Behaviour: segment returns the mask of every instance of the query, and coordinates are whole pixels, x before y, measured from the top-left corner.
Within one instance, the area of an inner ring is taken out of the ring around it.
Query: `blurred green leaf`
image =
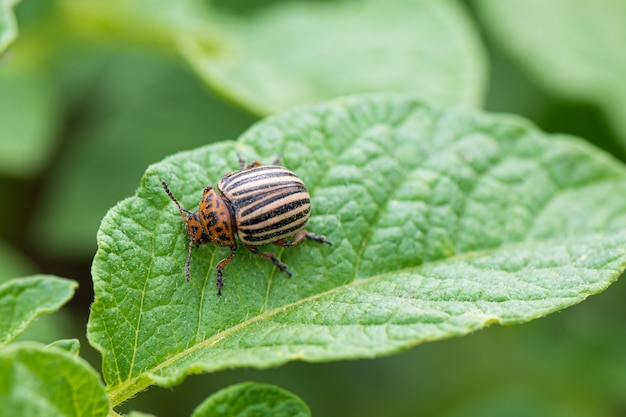
[[[50,348],[55,348],[64,350],[73,355],[78,356],[80,349],[80,344],[79,340],[75,339],[62,339],[49,344],[47,347]]]
[[[114,406],[152,383],[171,387],[189,374],[238,367],[268,368],[291,360],[326,361],[387,355],[424,342],[464,335],[494,323],[509,324],[523,323],[567,307],[607,288],[622,272],[626,264],[626,198],[621,191],[626,183],[626,169],[610,157],[577,138],[544,134],[522,120],[459,109],[432,107],[412,98],[380,95],[348,98],[294,110],[256,125],[236,143],[221,143],[175,155],[149,168],[136,195],[116,205],[103,220],[98,236],[99,249],[93,264],[95,298],[88,326],[89,342],[102,353],[104,377]],[[244,251],[226,268],[224,296],[215,295],[214,264],[225,256],[225,251],[207,245],[193,252],[191,283],[185,283],[183,271],[188,244],[178,212],[160,186],[164,178],[186,207],[194,208],[204,187],[217,181],[236,166],[237,153],[266,162],[281,154],[286,165],[303,178],[312,195],[313,214],[308,229],[328,236],[335,244],[331,249],[310,243],[279,253],[295,274],[289,281],[267,262]]]
[[[477,0],[481,19],[493,39],[499,43],[505,51],[515,57],[519,63],[536,81],[555,94],[570,99],[595,103],[604,111],[622,139],[622,146],[626,149],[626,120],[623,116],[626,112],[626,85],[623,81],[626,70],[626,56],[623,52],[626,38],[626,2],[618,0],[583,1],[559,0],[547,2],[539,0]]]
[[[200,75],[213,87],[259,114],[267,114],[283,110],[297,104],[334,98],[340,95],[370,91],[395,91],[416,93],[435,101],[451,104],[455,103],[480,104],[484,95],[486,70],[480,41],[463,8],[454,2],[401,0],[397,1],[368,0],[335,2],[283,2],[237,19],[229,15],[214,16],[215,25],[224,32],[221,37],[207,48],[201,38],[183,37],[182,50]]]
[[[310,410],[300,398],[291,393],[276,386],[251,382],[247,382],[228,387],[214,394],[204,402],[193,412],[192,417],[246,417],[250,416],[283,417],[307,417],[311,416]]]
[[[464,9],[455,2],[401,0],[389,1],[378,0],[319,2],[281,2],[263,7],[241,16],[213,9],[201,1],[161,2],[157,8],[150,2],[64,0],[74,21],[89,22],[94,29],[104,27],[120,36],[177,47],[191,63],[201,77],[216,90],[257,114],[266,114],[286,109],[292,105],[332,98],[344,94],[384,90],[416,93],[443,103],[481,104],[485,90],[486,71],[482,45]]]
[[[174,47],[181,38],[189,37],[205,39],[207,42],[215,36],[211,23],[206,20],[210,18],[210,12],[204,0],[184,0],[175,2],[147,0],[136,0],[131,2],[124,0],[111,0],[104,2],[97,0],[60,0],[69,19],[79,25],[89,34],[108,38],[112,36],[144,43],[156,44],[161,46]]]
[[[17,36],[18,31],[14,13],[13,12],[13,8],[20,0],[0,0],[0,57]]]
[[[32,343],[18,343],[10,346],[0,351],[0,417],[31,416],[47,416],[90,417],[107,416],[109,409],[108,401],[98,374],[88,363],[76,356],[58,349],[51,349]]]
[[[181,65],[168,56],[135,48],[118,48],[104,59],[100,55],[92,58],[101,64],[94,67],[88,99],[83,99],[81,121],[70,132],[66,148],[55,165],[55,169],[46,180],[41,203],[47,209],[38,211],[34,226],[30,232],[48,253],[67,258],[90,256],[96,251],[95,237],[99,223],[109,207],[134,192],[137,180],[149,163],[177,150],[198,146],[220,139],[234,137],[253,121],[250,116],[220,102],[206,93],[202,85]]]
[[[35,318],[42,314],[56,311],[73,296],[77,283],[70,280],[47,275],[36,275],[31,277],[15,279],[0,285],[0,348],[13,340],[22,333]]]
[[[0,174],[18,177],[31,177],[37,174],[50,155],[55,138],[58,132],[59,116],[59,101],[50,79],[38,70],[22,66],[17,60],[11,60],[4,65],[0,65]]]

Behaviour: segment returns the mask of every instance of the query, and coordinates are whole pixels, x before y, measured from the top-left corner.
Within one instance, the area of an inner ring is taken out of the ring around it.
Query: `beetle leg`
[[[274,253],[270,252],[260,252],[257,247],[245,245],[245,247],[253,253],[273,262],[280,270],[281,272],[285,272],[291,279],[292,275],[288,269],[287,265],[283,264],[275,255]]]
[[[273,242],[275,245],[283,247],[289,247],[294,246],[298,244],[305,239],[314,240],[321,243],[326,243],[332,246],[332,241],[327,240],[325,236],[319,236],[312,233],[307,232],[306,230],[303,230],[298,233],[293,241],[289,241],[285,239],[283,239]]]
[[[216,286],[218,290],[218,295],[221,295],[221,288],[224,286],[223,281],[223,270],[226,266],[234,257],[236,253],[237,249],[237,245],[232,245],[234,246],[230,246],[231,254],[226,258],[219,262],[216,268],[216,276],[217,274]]]
[[[244,170],[246,167],[246,161],[238,152],[237,154],[239,161],[240,170]]]

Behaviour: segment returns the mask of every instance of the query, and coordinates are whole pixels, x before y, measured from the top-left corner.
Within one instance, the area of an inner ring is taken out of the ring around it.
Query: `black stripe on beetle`
[[[310,207],[305,207],[304,209],[300,210],[291,209],[288,213],[290,217],[283,216],[279,219],[268,223],[262,216],[242,223],[239,227],[239,230],[254,230],[261,234],[264,231],[276,229],[294,223],[303,218],[308,218],[310,211]],[[277,216],[279,214],[273,213]],[[252,226],[257,226],[256,228]]]
[[[257,242],[256,245],[261,245],[266,243],[257,243],[259,242],[268,241],[268,243],[291,235],[303,228],[303,223],[298,221],[308,216],[308,209],[278,222],[268,224],[254,225],[251,227],[240,227],[239,231],[239,235],[244,237],[245,241],[250,242]]]
[[[234,257],[238,246],[235,235],[242,244],[254,254],[271,261],[274,265],[291,277],[291,271],[271,252],[260,252],[256,246],[271,244],[283,247],[294,246],[306,239],[333,245],[323,236],[317,236],[303,229],[310,215],[310,197],[302,180],[286,168],[276,165],[265,166],[257,162],[246,165],[244,160],[240,160],[240,170],[224,175],[217,186],[217,190],[210,186],[205,188],[198,210],[193,212],[182,207],[163,180],[162,185],[168,195],[177,206],[184,222],[189,240],[187,261],[185,268],[186,280],[190,281],[190,264],[193,247],[210,242],[217,246],[228,246],[232,253],[216,265],[216,286],[220,296],[223,285],[223,270]]]
[[[240,226],[246,226],[258,224],[270,220],[274,220],[285,213],[292,213],[304,205],[303,211],[307,218],[309,213],[307,209],[310,208],[309,199],[301,199],[303,200],[290,201],[287,203],[271,210],[263,210],[264,206],[258,206],[245,210],[241,217],[242,221],[240,222]],[[304,223],[307,219],[304,219]]]
[[[270,243],[277,240],[283,239],[286,233],[290,236],[301,229],[301,226],[297,225],[284,230],[278,231],[271,233],[263,235],[256,234],[252,234],[246,237],[248,241],[256,243],[252,246],[258,246]]]
[[[282,189],[260,196],[257,203],[257,199],[250,201],[246,199],[245,202],[249,204],[239,206],[240,213],[242,218],[246,218],[251,216],[255,213],[271,217],[272,215],[268,207],[272,207],[271,211],[282,211],[284,206],[288,210],[290,206],[294,208],[303,205],[309,205],[310,203],[306,190],[296,189],[291,188],[289,189]]]
[[[274,187],[260,187],[256,190],[252,192],[232,193],[231,194],[236,200],[236,206],[241,208],[248,207],[254,203],[271,198],[275,200],[283,196],[292,194],[296,192],[302,192],[307,193],[305,186],[296,187],[292,185],[284,185],[286,186]]]

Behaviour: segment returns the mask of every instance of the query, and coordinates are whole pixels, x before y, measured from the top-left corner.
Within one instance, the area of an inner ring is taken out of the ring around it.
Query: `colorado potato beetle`
[[[271,252],[260,252],[258,246],[272,244],[282,247],[294,246],[306,239],[333,245],[323,236],[318,236],[305,230],[304,227],[310,215],[310,196],[303,182],[297,175],[278,164],[279,160],[270,165],[263,165],[257,161],[248,164],[240,158],[240,169],[224,175],[217,185],[217,190],[210,185],[205,188],[197,212],[184,209],[162,179],[162,185],[168,195],[177,206],[184,222],[189,240],[188,254],[185,269],[186,280],[190,282],[190,265],[193,247],[212,242],[215,246],[228,246],[232,253],[216,265],[216,286],[220,296],[223,285],[223,270],[234,257],[238,247],[235,237],[251,252],[273,262],[279,270],[291,277],[291,271]],[[293,240],[286,239],[295,236]]]

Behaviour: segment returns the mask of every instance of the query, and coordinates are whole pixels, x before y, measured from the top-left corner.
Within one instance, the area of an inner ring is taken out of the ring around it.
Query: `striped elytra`
[[[228,246],[232,253],[216,265],[216,284],[219,295],[223,286],[223,270],[234,257],[238,247],[235,238],[235,234],[244,246],[253,253],[273,262],[274,265],[291,277],[291,271],[271,252],[260,252],[258,246],[272,244],[282,247],[294,246],[306,239],[333,245],[324,237],[307,232],[304,227],[310,215],[311,207],[309,194],[302,180],[295,174],[282,166],[274,165],[265,166],[258,162],[246,165],[244,160],[240,159],[240,170],[224,175],[218,184],[216,191],[211,185],[205,188],[197,211],[193,212],[182,207],[163,180],[162,185],[168,195],[176,204],[184,222],[189,240],[188,253],[185,269],[186,279],[190,281],[190,264],[193,247],[212,242],[215,246]]]
[[[229,202],[234,214],[238,237],[243,244],[256,246],[268,244],[291,236],[303,229],[310,215],[310,197],[302,180],[286,168],[278,166],[256,166],[250,169],[239,171],[223,177],[217,186],[223,197]]]

